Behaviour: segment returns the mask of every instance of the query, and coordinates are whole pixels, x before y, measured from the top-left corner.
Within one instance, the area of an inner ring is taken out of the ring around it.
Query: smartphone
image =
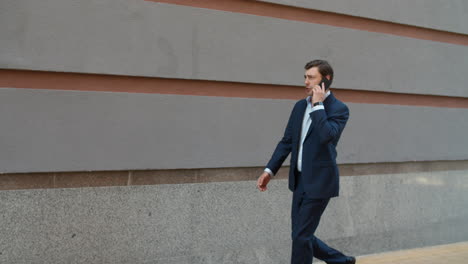
[[[325,77],[323,77],[321,82],[320,85],[321,87],[323,82],[324,84],[325,90],[329,89],[331,84],[330,80],[329,80]]]

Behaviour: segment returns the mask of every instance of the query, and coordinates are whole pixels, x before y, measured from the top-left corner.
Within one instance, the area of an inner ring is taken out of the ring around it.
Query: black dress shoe
[[[348,264],[355,264],[356,262],[356,261],[355,257],[349,256],[351,257],[347,257],[347,259],[345,263]]]

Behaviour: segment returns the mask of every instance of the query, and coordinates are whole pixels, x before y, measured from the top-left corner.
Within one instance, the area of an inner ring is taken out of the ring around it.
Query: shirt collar
[[[324,101],[325,101],[327,97],[332,93],[330,92],[332,91],[328,90],[325,95]],[[307,102],[310,106],[311,104],[311,96],[308,96],[306,99]]]

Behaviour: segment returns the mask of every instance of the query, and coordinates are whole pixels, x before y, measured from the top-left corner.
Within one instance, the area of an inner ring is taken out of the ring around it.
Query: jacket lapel
[[[296,117],[296,124],[298,124],[296,127],[296,131],[294,131],[295,135],[294,136],[299,140],[297,140],[299,145],[300,143],[301,134],[302,128],[302,124],[304,115],[307,105],[307,104],[306,100],[303,100],[301,105],[300,106],[298,113]]]
[[[312,113],[310,113],[310,117],[312,120],[312,122],[307,132],[307,134],[304,140],[308,138],[311,133],[315,125],[315,122],[313,122],[312,115]]]
[[[323,103],[324,105],[325,111],[327,111],[328,106],[332,104],[332,103],[335,99],[335,96],[334,98],[333,93],[329,93],[331,94],[325,99]],[[312,113],[310,113],[310,116],[312,120],[312,122],[310,126],[305,139],[307,139],[313,130],[315,126],[316,122],[312,119]]]

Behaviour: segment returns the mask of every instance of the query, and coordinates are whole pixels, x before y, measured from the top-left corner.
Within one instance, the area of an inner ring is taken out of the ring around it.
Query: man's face
[[[322,75],[319,73],[318,68],[319,67],[313,67],[305,71],[304,79],[305,87],[305,91],[308,96],[312,96],[313,94],[313,90],[312,88],[320,83],[322,79]]]

